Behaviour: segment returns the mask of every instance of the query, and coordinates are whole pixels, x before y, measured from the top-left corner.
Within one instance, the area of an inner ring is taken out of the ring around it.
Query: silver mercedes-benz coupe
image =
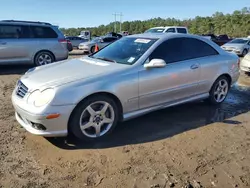
[[[239,58],[234,54],[226,52],[213,42],[203,37],[187,34],[164,33],[160,34],[146,33],[144,34],[132,35],[124,37],[105,47],[99,51],[88,56],[41,66],[31,69],[20,78],[12,94],[12,100],[17,121],[30,133],[47,137],[66,136],[69,132],[81,139],[90,141],[103,138],[113,130],[119,121],[123,121],[157,110],[191,101],[207,99],[213,104],[219,104],[224,101],[230,88],[237,80],[239,76]]]

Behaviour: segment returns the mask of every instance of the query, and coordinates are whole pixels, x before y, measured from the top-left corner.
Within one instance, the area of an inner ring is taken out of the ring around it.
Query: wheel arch
[[[96,92],[98,93],[94,93],[87,96],[80,100],[72,111],[69,118],[68,123],[69,126],[69,121],[71,120],[73,114],[77,108],[82,103],[86,100],[92,97],[96,96],[100,96],[100,95],[109,97],[110,98],[114,100],[117,105],[119,112],[119,121],[122,121],[123,117],[123,108],[122,104],[120,100],[115,94],[108,92]],[[69,128],[68,126],[68,131],[69,129]]]
[[[224,73],[222,74],[216,78],[213,82],[211,87],[210,88],[210,92],[214,84],[219,78],[224,76],[228,79],[229,83],[229,87],[231,85],[232,81],[232,76],[231,78],[230,74],[226,73]]]

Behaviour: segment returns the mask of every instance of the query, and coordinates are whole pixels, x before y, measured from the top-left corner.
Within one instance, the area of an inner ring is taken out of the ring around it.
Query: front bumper
[[[242,66],[240,67],[241,71],[248,72],[250,72],[250,67]]]
[[[234,49],[224,49],[225,51],[237,54],[238,55],[242,55],[242,50]]]
[[[87,46],[78,46],[78,49],[83,50],[85,52],[89,52],[90,50],[91,49]]]
[[[68,132],[68,122],[70,115],[73,110],[75,106],[76,105],[58,106],[49,106],[49,105],[39,113],[34,113],[29,110],[21,108],[19,102],[15,95],[12,98],[12,102],[15,109],[15,115],[16,119],[22,127],[26,129],[29,132],[35,135],[38,135],[46,137],[54,137],[67,136]],[[47,119],[46,117],[51,114],[56,114],[54,113],[60,114],[60,116],[56,118],[52,119]],[[36,126],[37,125],[41,125],[46,129],[41,129]]]

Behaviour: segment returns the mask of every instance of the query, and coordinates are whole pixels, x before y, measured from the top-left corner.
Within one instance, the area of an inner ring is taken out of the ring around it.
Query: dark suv
[[[22,21],[10,20],[2,20],[0,23],[0,65],[7,64],[34,64],[37,66],[48,64],[57,61],[63,60],[68,58],[68,48],[70,47],[70,43],[65,38],[62,32],[57,28],[59,27],[49,24],[51,23],[39,22]]]

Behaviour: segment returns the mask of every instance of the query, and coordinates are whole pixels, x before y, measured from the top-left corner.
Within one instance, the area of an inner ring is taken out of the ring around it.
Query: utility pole
[[[114,26],[114,31],[116,34],[116,19],[117,13],[115,13],[113,14],[115,19]]]
[[[123,16],[121,12],[120,14],[120,34],[122,31],[122,16]]]
[[[117,30],[116,23],[117,21],[116,16],[120,16],[120,33],[122,29],[122,15],[123,17],[122,13],[115,13],[113,14],[115,19],[114,26],[114,31],[116,34]]]

